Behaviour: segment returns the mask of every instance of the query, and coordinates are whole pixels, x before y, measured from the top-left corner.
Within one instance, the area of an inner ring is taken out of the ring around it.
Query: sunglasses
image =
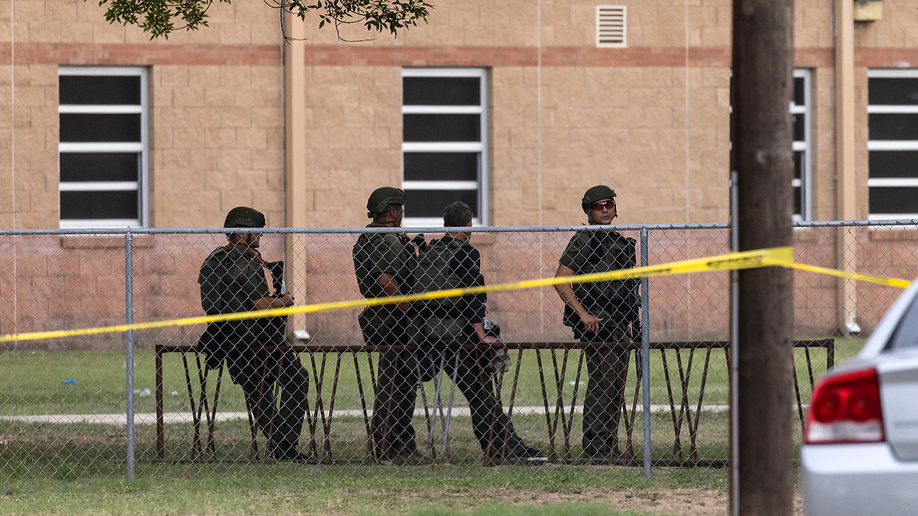
[[[612,200],[606,200],[600,201],[595,203],[591,205],[591,209],[595,211],[600,211],[605,208],[612,210],[615,206],[615,202]]]

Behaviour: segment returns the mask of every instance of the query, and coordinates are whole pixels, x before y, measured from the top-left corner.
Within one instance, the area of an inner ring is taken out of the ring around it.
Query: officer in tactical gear
[[[412,423],[418,384],[418,361],[414,352],[406,349],[382,350],[379,360],[372,429],[375,455],[380,461],[413,454],[416,450],[415,433]],[[398,296],[411,293],[417,251],[414,243],[403,233],[361,233],[353,249],[352,254],[359,290],[365,298]],[[358,320],[365,343],[371,346],[404,346],[411,342],[412,323],[410,303],[404,303],[367,307],[360,313]],[[373,222],[367,228],[401,227],[405,201],[404,191],[391,187],[381,187],[372,192],[367,203],[368,216]]]
[[[539,450],[525,445],[502,410],[494,395],[491,377],[491,346],[500,342],[486,331],[485,319],[487,295],[483,293],[415,302],[423,343],[429,345],[430,353],[421,363],[434,368],[435,375],[442,367],[468,400],[474,432],[486,457],[491,460],[510,459],[545,460],[544,454]],[[446,232],[442,238],[432,240],[418,258],[418,265],[414,275],[414,293],[451,289],[484,286],[484,279],[480,269],[480,252],[469,243],[470,233],[462,231]],[[473,214],[469,206],[461,201],[457,201],[444,208],[444,227],[471,227]],[[482,344],[482,348],[466,349],[462,346],[469,343]]]
[[[563,323],[572,328],[575,338],[582,342],[620,343],[632,340],[639,332],[639,311],[638,282],[634,279],[574,284],[567,283],[554,286],[565,304]],[[584,349],[588,364],[588,380],[584,403],[582,448],[588,458],[611,460],[619,456],[618,431],[628,364],[628,354],[626,350],[614,347]],[[635,240],[623,236],[609,227],[598,230],[580,230],[572,237],[560,259],[556,277],[560,277],[631,268],[636,264]],[[614,191],[604,184],[587,189],[582,199],[582,209],[587,216],[589,225],[610,225],[617,214]]]
[[[306,463],[308,458],[296,450],[302,429],[307,406],[308,374],[301,366],[298,356],[294,352],[260,350],[260,346],[285,344],[282,332],[268,330],[267,318],[209,323],[198,345],[207,353],[206,364],[213,370],[225,361],[233,381],[243,389],[247,403],[259,427],[268,439],[276,460]],[[253,232],[229,232],[227,244],[212,251],[201,267],[198,279],[201,291],[202,306],[208,315],[242,312],[292,306],[295,298],[289,293],[271,292],[266,274],[266,264],[259,252],[261,234]],[[224,228],[265,228],[264,214],[248,207],[235,207],[226,215]],[[272,385],[277,380],[281,386],[280,407],[276,412]]]

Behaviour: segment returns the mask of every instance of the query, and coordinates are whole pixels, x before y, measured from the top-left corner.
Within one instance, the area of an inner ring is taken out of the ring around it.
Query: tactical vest
[[[199,274],[202,292],[202,307],[208,315],[243,312],[253,310],[250,300],[238,282],[247,281],[252,275],[240,275],[236,281],[231,280],[231,271],[238,273],[239,269],[232,271],[242,262],[245,267],[251,262],[237,251],[218,248],[208,257]],[[225,359],[227,350],[238,344],[250,345],[256,343],[271,345],[281,345],[285,343],[287,315],[264,318],[214,322],[209,324],[199,340],[199,346],[207,355],[206,362],[209,369],[216,369]],[[271,270],[272,278],[282,279],[282,262],[271,262],[281,264],[279,269]],[[253,262],[256,267],[252,274],[263,273],[264,261]]]
[[[627,323],[634,314],[637,301],[635,293],[637,284],[635,279],[625,279],[599,282],[577,283],[572,285],[574,293],[582,305],[593,315],[602,318],[613,318]],[[581,267],[574,272],[579,275],[634,268],[636,252],[634,239],[624,237],[616,232],[606,234],[585,232],[575,236],[585,240],[579,251],[585,258]],[[569,307],[565,307],[565,323],[572,326],[578,322],[576,315]]]
[[[438,291],[458,288],[460,283],[459,277],[451,265],[453,259],[463,243],[457,240],[450,239],[434,241],[419,255],[414,275],[415,282],[413,292],[420,293]],[[418,301],[414,304],[418,314],[424,321],[424,333],[429,338],[447,339],[460,337],[464,332],[469,321],[463,316],[464,301],[462,297],[449,297]]]
[[[384,296],[383,288],[377,283],[379,265],[388,251],[394,252],[396,257],[393,263],[399,269],[387,272],[394,274],[402,294],[410,293],[413,282],[412,274],[415,266],[415,247],[404,233],[361,233],[353,249],[352,256],[360,294],[367,298],[375,298]],[[404,316],[395,304],[366,307],[357,318],[365,340],[368,344],[374,339],[373,335],[389,334],[408,330],[400,319]]]
[[[393,272],[403,294],[410,293],[413,282],[412,272],[415,267],[416,258],[414,252],[414,247],[407,235],[400,233],[396,234],[392,233],[384,234],[380,233],[372,234],[364,233],[359,236],[353,251],[353,259],[360,293],[367,298],[373,298],[382,296],[383,292],[377,281],[377,275],[370,273],[387,248],[392,247],[399,256],[401,263],[401,269]]]

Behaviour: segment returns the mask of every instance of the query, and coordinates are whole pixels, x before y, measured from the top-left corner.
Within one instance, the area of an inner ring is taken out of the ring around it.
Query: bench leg
[[[353,352],[353,358],[357,380],[358,389],[365,426],[367,434],[365,463],[372,460],[373,453],[371,420],[368,414],[366,398],[364,393],[362,376],[360,370],[358,358],[356,352]],[[370,370],[371,377],[373,376],[373,366],[370,352],[367,353],[368,366]],[[375,384],[375,379],[371,378],[371,386]]]
[[[216,456],[214,433],[215,422],[217,409],[221,388],[223,368],[223,364],[221,364],[217,373],[217,381],[214,394],[214,399],[209,418],[208,419],[208,447],[213,457]]]
[[[194,398],[194,394],[189,367],[188,368],[187,354],[182,351],[182,358],[183,366],[186,382],[186,389],[188,394],[190,407],[193,421],[193,438],[191,454],[191,460],[195,461],[201,452],[200,414],[200,405],[196,405]]]
[[[209,376],[209,371],[206,367],[202,365],[200,354],[196,353],[195,358],[200,388],[200,397],[197,409],[194,413],[193,417],[196,425],[195,434],[195,440],[200,440],[198,428],[202,422],[201,418],[203,414],[207,427],[207,439],[202,448],[202,456],[209,453],[212,460],[216,455],[214,436],[215,420],[221,385],[223,366],[222,363],[218,369],[216,386],[214,392],[212,405],[208,401],[208,397],[207,384]]]

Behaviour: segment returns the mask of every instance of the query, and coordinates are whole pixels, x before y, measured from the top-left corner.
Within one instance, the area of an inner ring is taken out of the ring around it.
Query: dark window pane
[[[140,114],[73,114],[61,113],[60,118],[60,142],[139,142],[141,138]]]
[[[903,349],[918,346],[918,300],[912,302],[904,317],[901,318],[899,324],[892,337],[886,346],[886,350],[892,350]]]
[[[76,181],[139,181],[139,163],[140,155],[135,153],[60,153],[60,178],[61,182]]]
[[[403,118],[404,142],[472,142],[481,140],[480,121],[480,115],[454,114],[405,114]]]
[[[869,156],[869,178],[914,178],[918,177],[918,151],[870,151]]]
[[[478,192],[474,190],[406,190],[406,217],[433,217],[442,218],[444,207],[456,201],[463,201],[470,207],[475,215],[479,216]]]
[[[802,179],[803,175],[805,154],[803,151],[794,151],[794,179]]]
[[[799,106],[805,106],[805,79],[802,77],[794,77],[794,103]]]
[[[403,105],[481,105],[480,88],[480,77],[403,77]]]
[[[137,219],[139,203],[137,190],[130,191],[104,191],[100,192],[86,191],[64,191],[60,193],[61,211],[61,219]]]
[[[918,213],[918,188],[914,187],[870,187],[869,192],[869,213],[914,214]]]
[[[81,76],[59,75],[59,103],[63,105],[67,104],[88,105],[141,105],[141,78],[137,76]]]
[[[869,140],[918,140],[918,115],[914,114],[896,114],[874,113],[869,115]]]
[[[874,105],[918,105],[918,78],[870,78],[868,87],[869,104]]]
[[[805,141],[806,119],[805,114],[794,114],[793,117],[794,139],[796,141]]]
[[[457,181],[478,181],[479,159],[479,153],[404,153],[404,179],[410,181],[448,180]]]
[[[803,205],[802,198],[802,187],[794,187],[794,215],[803,215],[802,206]]]

